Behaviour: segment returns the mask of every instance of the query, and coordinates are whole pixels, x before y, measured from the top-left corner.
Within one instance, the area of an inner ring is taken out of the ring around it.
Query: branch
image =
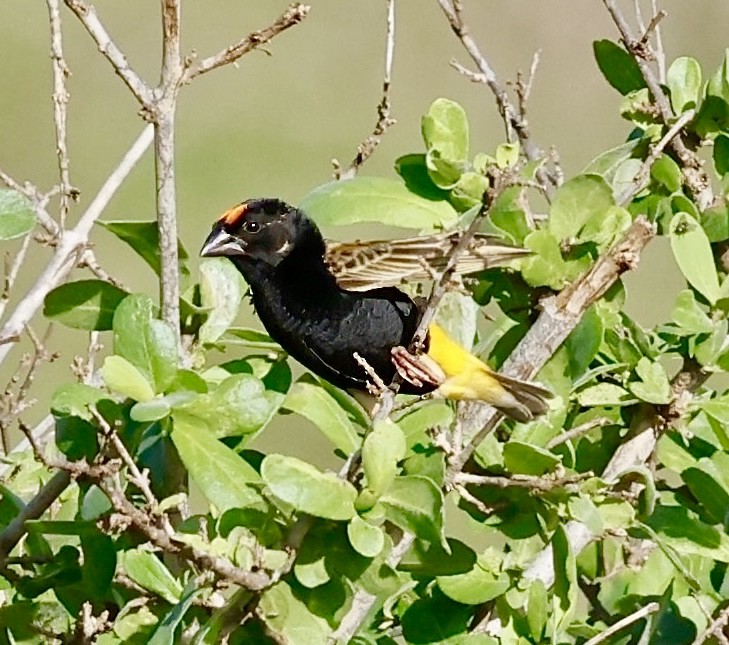
[[[717,618],[712,621],[703,633],[698,636],[692,643],[692,645],[701,645],[714,635],[720,643],[726,643],[727,640],[723,633],[724,629],[729,622],[729,606],[722,609]]]
[[[47,0],[51,33],[51,51],[54,86],[53,97],[55,130],[60,182],[60,227],[64,227],[69,208],[69,199],[79,194],[71,187],[69,171],[69,160],[66,141],[67,130],[66,125],[66,108],[69,97],[66,87],[66,79],[71,75],[63,55],[61,26],[59,8],[59,0]]]
[[[337,173],[337,179],[348,179],[355,176],[359,168],[373,153],[380,142],[380,138],[396,121],[390,117],[391,104],[390,99],[390,90],[395,38],[395,23],[394,0],[388,0],[388,9],[386,37],[385,71],[382,92],[382,97],[377,107],[378,118],[371,135],[366,138],[358,147],[358,151],[347,170],[342,173]]]
[[[152,91],[142,79],[130,66],[125,56],[112,39],[99,19],[94,7],[88,5],[82,0],[64,0],[65,4],[79,19],[96,44],[99,50],[112,66],[117,75],[120,76],[135,97],[144,108],[152,103]]]
[[[280,33],[302,21],[308,15],[311,6],[301,3],[295,3],[290,5],[282,15],[273,23],[263,29],[253,32],[243,39],[212,56],[205,58],[193,67],[188,67],[182,78],[182,84],[187,84],[198,76],[219,67],[233,63],[247,53],[267,43]]]
[[[502,370],[508,376],[523,379],[533,378],[579,323],[585,311],[607,291],[623,273],[636,267],[643,249],[655,234],[655,226],[643,217],[638,217],[621,239],[595,262],[591,269],[555,296],[542,301],[542,311],[534,325],[530,329],[505,363]],[[498,413],[489,406],[475,402],[464,403],[463,430],[465,437],[473,436],[460,453],[452,458],[449,470],[452,475],[461,470],[479,444],[491,431],[499,418]]]
[[[437,0],[448,20],[452,30],[459,39],[479,70],[480,74],[469,72],[465,75],[471,80],[484,83],[488,86],[495,97],[498,109],[504,121],[508,141],[512,142],[516,135],[528,160],[535,160],[544,157],[543,151],[533,142],[525,115],[518,110],[510,100],[505,88],[498,79],[495,72],[471,36],[468,28],[463,19],[459,0]],[[547,193],[551,196],[555,184],[543,168],[538,168],[537,177]],[[464,68],[460,64],[455,67],[463,73]]]
[[[661,608],[658,602],[652,602],[642,608],[618,621],[601,633],[586,641],[584,645],[597,645],[605,641],[614,634],[628,626],[656,612]]]
[[[661,114],[661,118],[667,126],[675,117],[668,97],[661,86],[660,82],[650,65],[646,53],[646,43],[641,40],[636,39],[629,24],[617,4],[616,0],[602,0],[605,5],[621,35],[621,40],[638,65],[647,86]],[[697,155],[685,145],[682,137],[671,138],[671,147],[674,151],[684,166],[683,173],[687,186],[697,200],[700,210],[707,208],[713,201],[713,195],[708,177],[703,170],[703,163]]]
[[[40,518],[43,514],[69,485],[71,480],[70,472],[58,471],[24,507],[0,534],[0,569],[5,567],[8,557],[10,553],[26,532],[25,522]]]
[[[64,232],[49,263],[37,279],[34,285],[13,312],[0,331],[0,364],[5,358],[22,331],[41,307],[45,297],[50,291],[63,281],[71,270],[84,255],[92,226],[101,215],[118,188],[134,167],[151,143],[152,137],[152,126],[147,126],[132,145],[118,166],[107,179],[83,215],[74,229]]]

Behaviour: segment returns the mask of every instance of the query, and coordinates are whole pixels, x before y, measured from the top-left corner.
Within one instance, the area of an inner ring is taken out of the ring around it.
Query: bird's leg
[[[391,349],[391,357],[394,365],[399,375],[406,381],[417,387],[421,387],[424,385],[430,385],[437,388],[446,380],[446,375],[438,364],[426,354],[413,355],[404,346],[398,346]]]

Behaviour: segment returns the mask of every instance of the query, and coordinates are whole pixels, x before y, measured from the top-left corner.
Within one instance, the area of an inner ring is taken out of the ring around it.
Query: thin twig
[[[650,152],[636,174],[632,183],[628,185],[616,199],[617,204],[624,206],[628,205],[634,196],[646,187],[649,180],[650,170],[653,164],[661,155],[664,149],[680,134],[682,130],[688,123],[692,121],[696,114],[695,109],[690,109],[682,114],[663,136],[658,143],[651,147]]]
[[[152,126],[147,126],[132,145],[117,167],[107,179],[83,215],[74,229],[65,231],[49,263],[39,276],[34,285],[15,309],[0,331],[0,363],[5,359],[12,346],[26,325],[42,306],[46,295],[54,288],[63,281],[79,260],[79,249],[83,258],[92,226],[101,215],[118,188],[140,159],[151,143],[153,134]]]
[[[59,0],[46,0],[48,8],[51,34],[51,52],[54,87],[53,95],[55,131],[60,183],[60,201],[59,218],[61,230],[65,227],[65,223],[69,208],[70,199],[78,193],[71,188],[69,169],[69,159],[66,140],[67,136],[66,118],[69,95],[65,85],[70,72],[63,55],[61,24],[59,8]]]
[[[373,153],[380,142],[382,136],[396,121],[390,116],[391,108],[390,92],[395,40],[395,0],[387,0],[386,42],[385,63],[385,70],[382,91],[382,97],[377,107],[378,117],[372,132],[358,147],[358,151],[347,170],[338,174],[338,179],[348,179],[355,176],[359,168]]]
[[[187,67],[182,80],[182,84],[187,84],[198,76],[219,67],[233,63],[249,52],[266,44],[276,36],[287,29],[301,22],[308,14],[310,10],[310,5],[299,3],[292,3],[279,18],[270,25],[260,30],[253,32],[238,42],[213,55],[202,60],[196,65]]]
[[[666,61],[665,52],[662,39],[662,33],[660,24],[656,24],[655,31],[655,41],[654,53],[656,58],[658,69],[658,76],[661,84],[665,84],[666,80]],[[654,15],[658,15],[659,11],[657,7],[657,0],[651,0],[651,7]]]
[[[132,69],[123,53],[113,40],[100,20],[94,7],[88,5],[82,0],[64,0],[66,5],[79,19],[96,44],[99,50],[112,66],[115,72],[125,83],[132,93],[142,106],[149,106],[152,102],[152,93],[150,89],[138,74]]]
[[[515,138],[519,140],[527,160],[537,160],[544,156],[543,151],[536,145],[532,139],[526,118],[511,102],[505,89],[498,79],[494,70],[473,39],[463,18],[459,0],[437,0],[448,20],[452,30],[461,42],[480,72],[479,82],[483,82],[488,86],[495,97],[498,109],[504,121],[508,141],[513,142]],[[537,173],[537,178],[549,195],[553,193],[554,183],[543,168],[538,168]],[[466,74],[472,80],[477,80],[476,76],[472,74]],[[462,66],[458,66],[459,72],[463,70]]]
[[[0,296],[0,318],[4,313],[10,298],[11,291],[27,253],[32,239],[32,235],[26,235],[20,248],[11,262],[7,253],[5,257],[5,274],[2,293]]]
[[[514,487],[543,492],[550,491],[556,488],[569,487],[594,476],[592,472],[579,473],[573,476],[557,477],[541,477],[515,474],[510,476],[491,476],[460,472],[453,477],[452,481],[458,484],[469,484],[502,488]]]
[[[607,426],[613,423],[609,418],[603,417],[597,417],[575,427],[561,434],[554,437],[546,443],[545,447],[548,451],[562,444],[580,437],[596,428]]]
[[[589,639],[584,645],[597,645],[605,641],[614,634],[628,626],[658,611],[661,606],[656,602],[652,602],[633,613],[616,622],[603,632]]]
[[[623,42],[628,52],[632,55],[638,66],[645,82],[660,112],[663,122],[669,124],[674,118],[674,114],[668,97],[662,87],[659,79],[652,69],[645,53],[645,45],[635,37],[630,26],[621,11],[616,0],[602,0],[620,33]],[[708,177],[703,170],[703,162],[684,142],[681,136],[672,139],[670,144],[683,166],[683,173],[687,186],[698,202],[700,211],[706,209],[713,201],[713,194]]]
[[[692,642],[692,645],[703,645],[703,643],[713,636],[717,638],[721,643],[726,643],[727,639],[723,632],[729,621],[729,606],[723,608],[715,619],[711,621],[707,628]]]

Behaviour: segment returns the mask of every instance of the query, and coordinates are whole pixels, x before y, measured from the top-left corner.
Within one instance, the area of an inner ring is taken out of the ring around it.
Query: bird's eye
[[[244,221],[243,225],[243,229],[247,232],[251,233],[255,233],[259,231],[261,227],[260,223],[253,221]]]

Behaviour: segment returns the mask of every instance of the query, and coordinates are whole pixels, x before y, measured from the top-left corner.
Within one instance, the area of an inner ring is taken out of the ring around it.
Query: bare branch
[[[358,147],[358,151],[347,170],[342,173],[336,173],[338,179],[347,179],[355,176],[359,168],[372,154],[380,142],[382,135],[396,122],[390,115],[391,108],[390,97],[390,91],[395,39],[395,23],[394,0],[388,0],[388,8],[386,38],[385,71],[382,92],[382,97],[377,107],[378,118],[371,135],[366,138]]]
[[[597,645],[605,641],[614,634],[637,621],[642,619],[659,610],[660,606],[658,602],[652,602],[647,605],[618,621],[601,633],[586,641],[584,645]]]
[[[729,622],[729,606],[722,609],[716,619],[712,620],[706,630],[693,641],[692,645],[701,645],[712,637],[716,637],[719,642],[723,644],[727,642],[727,638],[723,634],[724,629]]]
[[[596,428],[603,427],[612,423],[610,419],[603,417],[598,417],[574,427],[560,435],[553,437],[545,446],[546,450],[550,450],[562,444],[580,437]]]
[[[602,0],[605,5],[620,33],[623,42],[628,52],[632,55],[638,66],[649,90],[659,110],[664,123],[669,124],[675,117],[668,97],[661,86],[660,82],[650,65],[646,51],[646,44],[640,40],[636,39],[629,24],[619,8],[616,0]],[[703,163],[695,153],[687,147],[681,136],[671,139],[670,145],[680,160],[683,166],[683,173],[687,186],[696,198],[701,210],[707,208],[713,201],[713,194],[708,177],[703,170]]]
[[[310,10],[310,5],[299,3],[293,3],[286,10],[275,22],[263,29],[253,32],[239,42],[232,45],[214,55],[204,59],[194,66],[187,68],[181,83],[186,84],[198,76],[214,69],[234,62],[247,53],[267,43],[280,33],[302,21],[308,14]]]
[[[147,126],[132,145],[118,166],[108,178],[82,216],[74,229],[64,232],[51,260],[0,331],[0,363],[4,360],[25,326],[40,308],[47,293],[63,281],[78,261],[80,252],[82,258],[93,225],[100,216],[123,181],[142,156],[152,141],[152,126]]]
[[[66,5],[79,19],[96,44],[99,50],[106,58],[112,66],[117,75],[120,76],[140,104],[145,107],[152,103],[152,91],[142,79],[130,66],[125,56],[109,35],[99,18],[94,7],[88,5],[82,0],[64,0]]]
[[[651,168],[654,162],[659,158],[663,151],[680,133],[683,128],[695,117],[696,112],[694,108],[683,113],[669,129],[657,144],[651,147],[650,152],[644,161],[640,169],[633,180],[616,199],[617,204],[625,206],[630,203],[633,197],[642,190],[648,183]]]
[[[4,567],[8,556],[15,546],[26,533],[25,523],[29,520],[40,518],[43,514],[68,486],[71,480],[70,473],[61,470],[55,474],[20,512],[13,519],[0,534],[0,568]]]
[[[51,51],[54,86],[53,96],[56,148],[58,159],[60,183],[60,227],[64,228],[69,208],[69,200],[78,193],[71,187],[69,169],[69,160],[66,141],[66,108],[69,97],[66,87],[66,80],[70,74],[68,67],[63,56],[61,22],[59,10],[59,0],[46,0],[48,8],[51,33]]]
[[[10,294],[21,266],[22,266],[32,239],[31,235],[27,235],[24,239],[20,248],[11,263],[9,255],[6,254],[5,261],[5,274],[2,293],[0,296],[0,318],[4,313],[10,298]]]

